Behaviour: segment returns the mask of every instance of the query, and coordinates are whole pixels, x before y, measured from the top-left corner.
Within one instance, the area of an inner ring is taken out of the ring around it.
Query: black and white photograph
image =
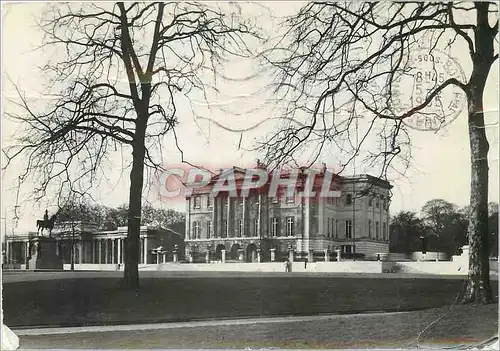
[[[498,317],[499,183],[499,2],[335,1],[204,1],[136,2],[88,1],[2,2],[1,200],[1,350],[58,349],[175,349],[296,350],[313,349],[432,350],[500,350]]]

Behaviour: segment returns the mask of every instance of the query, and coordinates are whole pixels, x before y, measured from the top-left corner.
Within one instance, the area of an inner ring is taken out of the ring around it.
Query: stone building
[[[305,168],[300,169],[296,189],[294,196],[287,196],[285,189],[279,188],[277,197],[269,197],[270,180],[263,186],[249,191],[248,196],[240,196],[244,184],[243,177],[245,169],[235,167],[224,172],[234,172],[238,196],[232,196],[227,192],[219,192],[216,198],[210,193],[218,180],[225,175],[222,171],[217,175],[213,176],[209,184],[199,189],[194,189],[191,195],[186,197],[186,231],[185,235],[186,257],[190,262],[233,261],[249,262],[280,261],[293,256],[293,259],[330,260],[336,256],[336,250],[340,250],[342,256],[376,259],[379,254],[387,254],[389,250],[389,219],[390,191],[392,187],[389,182],[369,175],[361,175],[354,177],[340,177],[330,172],[325,166],[314,178],[312,189],[319,194],[323,183],[329,182],[329,189],[341,192],[335,197],[324,197],[300,198],[296,194],[305,189],[308,176]],[[286,174],[282,173],[279,178],[287,178]]]
[[[74,244],[73,256],[75,264],[97,264],[101,265],[112,264],[123,264],[124,260],[127,231],[127,227],[116,227],[105,230],[100,229],[94,223],[70,222],[57,223],[52,231],[52,237],[58,241],[57,253],[62,259],[64,264],[71,264],[71,248]],[[179,259],[182,259],[184,248],[184,241],[181,235],[170,229],[146,226],[141,226],[140,233],[139,264],[148,264],[155,263],[159,259],[163,261],[172,261],[174,246],[177,245],[180,255]],[[25,269],[30,255],[30,239],[38,234],[35,231],[26,234],[7,236],[3,250],[3,268]],[[161,247],[163,257],[159,257],[156,250]]]

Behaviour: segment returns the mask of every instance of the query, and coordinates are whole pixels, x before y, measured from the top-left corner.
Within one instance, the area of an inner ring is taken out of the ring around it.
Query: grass
[[[453,304],[462,288],[463,280],[459,279],[399,278],[395,279],[367,277],[297,276],[258,276],[204,277],[141,278],[141,292],[137,294],[119,289],[120,276],[103,277],[96,273],[96,277],[38,280],[4,283],[3,297],[4,321],[10,328],[55,325],[59,326],[119,324],[124,323],[147,323],[204,319],[283,315],[306,315],[376,311],[397,311],[439,307]],[[499,287],[494,283],[495,297]]]
[[[438,347],[451,346],[456,350],[461,345],[476,344],[493,336],[498,333],[498,304],[484,306],[460,305],[394,314],[337,316],[327,319],[296,322],[258,323],[246,325],[198,326],[156,330],[100,332],[88,333],[29,336],[20,336],[20,348],[83,349],[110,349],[131,348],[136,349],[159,348],[195,349],[206,348],[234,348],[238,349],[253,348],[268,348],[272,347],[290,349],[320,348],[324,349],[347,348],[399,348],[403,349],[429,346]]]

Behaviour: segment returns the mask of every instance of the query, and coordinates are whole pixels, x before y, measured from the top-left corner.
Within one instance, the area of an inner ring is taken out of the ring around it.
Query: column
[[[102,241],[99,239],[97,239],[98,253],[98,264],[101,264],[102,262]]]
[[[30,254],[29,251],[29,241],[25,241],[25,261],[26,265],[28,262],[28,258]],[[59,246],[60,245],[56,245],[56,250],[58,250]],[[59,254],[58,252],[57,254]]]
[[[91,263],[95,263],[95,256],[96,258],[95,251],[96,251],[95,248],[95,241],[93,240],[89,241],[91,242]]]
[[[144,242],[143,238],[139,238],[138,259],[139,264],[145,263],[144,262],[143,254],[144,252]]]
[[[206,261],[206,263],[210,263],[209,260],[209,250],[207,250],[205,255]]]
[[[308,253],[308,260],[310,263],[314,262],[314,252],[313,250],[309,250]]]
[[[261,258],[260,249],[257,249],[257,262],[259,263],[261,262]]]
[[[121,251],[121,263],[124,263],[126,254],[126,248],[127,250],[126,243],[126,239],[124,238],[122,238]]]
[[[144,253],[144,264],[145,264],[149,263],[147,261],[148,254],[147,256],[147,247],[148,249],[147,242],[147,238],[145,235],[144,239],[144,243],[143,247]]]
[[[83,263],[82,256],[83,252],[82,248],[83,244],[83,242],[84,241],[80,240],[78,242],[78,255],[79,255],[78,259],[78,263],[81,264]]]
[[[258,237],[260,238],[262,237],[261,230],[261,216],[262,200],[262,196],[260,191],[259,190],[258,199],[258,211],[257,215],[258,219],[257,224],[258,229],[257,230]],[[259,253],[259,258],[260,256],[260,251]],[[260,260],[259,261],[260,263]]]
[[[325,249],[324,252],[325,258],[325,262],[329,262],[330,260],[330,251],[327,249]]]
[[[222,236],[224,232],[224,219],[223,221],[224,215],[224,201],[225,201],[223,197],[219,198],[219,213],[218,213],[220,217],[219,222],[219,238],[222,238]]]
[[[275,260],[275,253],[276,249],[274,248],[272,248],[270,249],[271,253],[271,262],[274,262]]]
[[[290,262],[294,262],[294,251],[295,250],[291,249],[289,251],[289,260]]]
[[[239,261],[244,261],[243,249],[239,248],[241,249],[238,249],[239,259]]]
[[[216,236],[216,228],[217,224],[216,213],[216,203],[217,199],[218,198],[214,197],[212,199],[212,206],[211,221],[212,223],[211,228],[211,232],[207,234],[210,238],[212,238]]]
[[[6,239],[6,248],[5,259],[5,263],[8,264],[10,263],[10,251],[11,253],[10,246],[10,241],[7,241]]]
[[[221,259],[222,263],[225,263],[226,257],[226,250],[224,249],[222,250],[221,251]]]
[[[246,197],[243,197],[242,200],[242,220],[243,224],[242,227],[242,231],[241,236],[244,237],[246,236],[245,226],[246,224],[245,220],[246,218]]]
[[[105,247],[105,252],[106,252],[105,256],[106,258],[106,262],[103,262],[107,264],[108,264],[110,260],[109,257],[109,239],[106,239],[104,249]]]
[[[121,243],[122,239],[120,238],[118,238],[117,245],[117,260],[118,262],[116,263],[121,264],[122,262],[121,247],[122,247]]]
[[[227,215],[227,237],[233,236],[231,234],[232,230],[231,221],[232,223],[231,216],[231,198],[228,193],[228,198]]]
[[[337,254],[337,261],[340,262],[341,260],[341,251],[342,250],[339,249],[335,250]]]
[[[186,199],[186,216],[185,235],[185,239],[190,239],[191,223],[191,198],[187,198],[189,199]]]
[[[110,239],[112,240],[111,242],[112,246],[111,255],[111,263],[113,264],[117,263],[115,261],[115,243],[116,239]]]

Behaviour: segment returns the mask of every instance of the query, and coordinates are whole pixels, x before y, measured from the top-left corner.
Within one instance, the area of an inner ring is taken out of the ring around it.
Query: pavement
[[[447,349],[491,350],[492,345],[498,345],[497,339],[491,337],[491,331],[478,331],[465,328],[454,332],[449,330],[450,336],[440,336],[439,331],[447,328],[441,319],[443,309],[414,312],[366,313],[361,314],[305,316],[296,317],[249,318],[173,323],[141,324],[56,328],[14,329],[20,340],[20,349],[118,349],[122,348],[135,349],[147,349],[151,348],[174,349],[190,348],[201,349],[213,348],[224,349],[306,349],[310,348],[331,349],[339,348],[386,349]],[[455,323],[451,320],[447,323]]]

